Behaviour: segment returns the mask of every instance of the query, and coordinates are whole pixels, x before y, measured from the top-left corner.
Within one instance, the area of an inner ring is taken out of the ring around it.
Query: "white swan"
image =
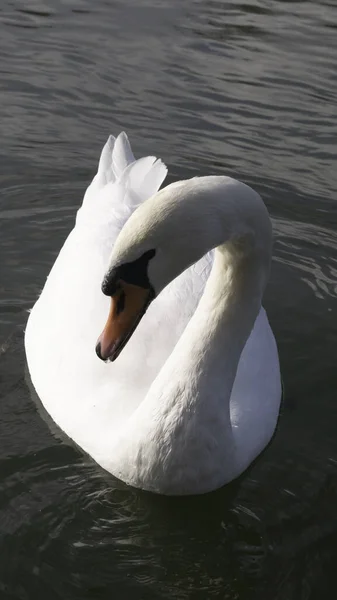
[[[167,172],[161,161],[148,157],[135,161],[125,133],[116,138],[110,137],[102,152],[97,174],[87,191],[74,228],[65,242],[28,320],[25,338],[26,352],[32,381],[46,409],[60,427],[104,468],[131,485],[163,494],[195,494],[213,490],[239,476],[269,442],[276,426],[281,396],[281,387],[278,354],[274,338],[261,302],[270,268],[272,235],[269,215],[259,195],[244,184],[227,177],[201,177],[172,184],[157,192]],[[103,363],[94,352],[98,339],[97,354],[111,360]]]

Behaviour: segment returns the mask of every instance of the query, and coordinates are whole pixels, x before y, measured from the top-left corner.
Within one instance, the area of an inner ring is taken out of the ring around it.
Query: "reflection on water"
[[[0,7],[1,178],[0,231],[2,250],[0,265],[0,532],[0,598],[124,598],[133,599],[246,598],[297,600],[335,597],[337,459],[335,386],[337,265],[336,204],[337,183],[335,103],[337,83],[335,67],[337,12],[332,2],[186,0],[113,0],[47,0],[29,3],[5,0]],[[272,214],[275,234],[274,262],[266,303],[279,346],[286,392],[277,434],[266,452],[238,481],[213,494],[193,499],[165,499],[133,490],[105,474],[55,430],[37,407],[26,377],[22,338],[24,323],[61,244],[70,229],[85,188],[94,173],[99,152],[109,132],[127,129],[137,156],[153,152],[169,164],[169,180],[210,173],[234,175],[257,188]]]

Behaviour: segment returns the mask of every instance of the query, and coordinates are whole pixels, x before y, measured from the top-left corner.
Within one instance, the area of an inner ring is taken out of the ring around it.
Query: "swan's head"
[[[110,312],[104,329],[97,342],[96,353],[103,360],[115,360],[131,336],[152,300],[159,294],[164,287],[184,270],[199,259],[210,248],[205,248],[205,240],[201,240],[207,230],[204,221],[198,226],[200,219],[193,219],[193,212],[186,219],[186,204],[183,197],[181,181],[162,190],[139,207],[132,215],[124,226],[116,241],[102,285],[102,292],[111,298]]]
[[[155,249],[150,249],[134,260],[125,262],[110,266],[103,280],[102,289],[103,293],[111,298],[109,315],[104,329],[97,342],[96,351],[99,358],[112,361],[116,359],[136,328],[149,305],[155,296],[155,291],[148,274],[149,261],[155,256]]]
[[[204,177],[174,183],[161,190],[140,206],[131,216],[124,226],[116,241],[102,286],[103,293],[111,297],[110,311],[106,325],[98,341],[96,350],[99,357],[104,360],[116,358],[132,334],[153,298],[160,293],[166,285],[213,248],[226,245],[226,252],[243,256],[247,254],[259,255],[259,261],[263,268],[263,282],[268,277],[271,249],[271,226],[267,211],[260,197],[245,185],[228,178],[216,177]]]

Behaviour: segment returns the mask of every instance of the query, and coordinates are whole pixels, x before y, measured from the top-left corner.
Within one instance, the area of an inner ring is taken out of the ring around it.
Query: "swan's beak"
[[[116,359],[138,325],[148,306],[153,298],[153,293],[152,289],[142,287],[119,280],[119,286],[117,291],[111,298],[110,310],[105,327],[97,342],[96,349],[96,353],[99,358],[104,361],[113,361]]]

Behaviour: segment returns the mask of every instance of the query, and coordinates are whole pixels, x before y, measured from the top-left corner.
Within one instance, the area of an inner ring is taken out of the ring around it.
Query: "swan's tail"
[[[115,183],[119,189],[117,195],[121,200],[121,194],[123,198],[122,202],[132,211],[141,203],[154,194],[159,188],[166,176],[167,172],[167,168],[163,162],[155,157],[151,156],[146,157],[136,160],[133,154],[127,135],[123,132],[116,138],[110,135],[102,151],[99,162],[97,173],[87,191],[84,200],[84,204],[91,200],[96,201],[94,197],[105,188],[113,186],[114,190],[116,191]]]

